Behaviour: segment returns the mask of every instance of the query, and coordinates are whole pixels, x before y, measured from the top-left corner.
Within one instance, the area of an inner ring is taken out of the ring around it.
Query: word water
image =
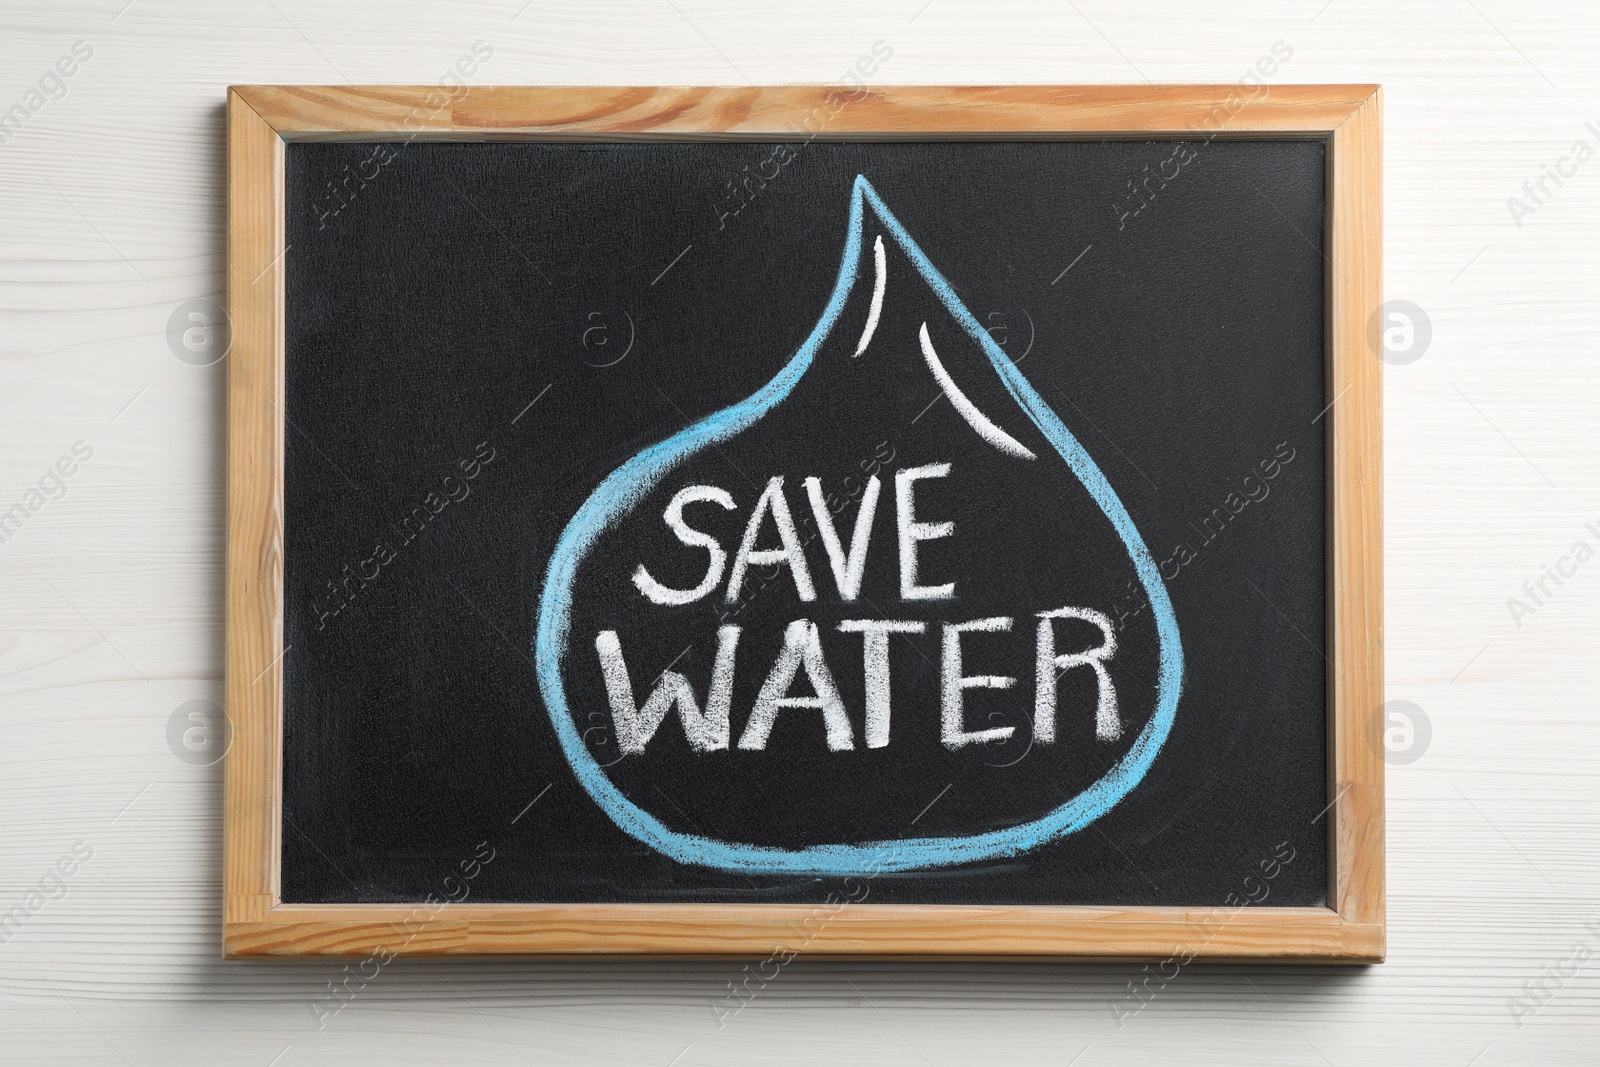
[[[801,602],[816,602],[820,584],[803,549],[782,475],[770,479],[747,519],[730,568],[728,553],[716,536],[690,525],[684,511],[691,505],[736,508],[731,493],[714,485],[691,485],[678,490],[664,509],[663,522],[684,546],[706,553],[706,568],[700,582],[686,590],[663,585],[641,563],[631,578],[640,595],[653,604],[679,607],[713,596],[721,586],[727,603],[737,603],[752,567],[786,568]],[[728,750],[731,742],[731,707],[742,626],[720,626],[714,663],[704,703],[687,677],[670,669],[661,672],[643,706],[639,704],[618,631],[604,628],[593,639],[622,754],[642,754],[669,714],[675,711],[694,752]],[[1059,683],[1067,671],[1082,668],[1096,675],[1095,735],[1105,743],[1122,735],[1116,690],[1107,665],[1116,653],[1115,629],[1106,614],[1088,607],[1064,606],[1037,613],[1034,625],[1033,742],[1055,742]],[[779,652],[767,672],[736,745],[739,750],[764,751],[779,716],[786,711],[819,713],[828,750],[856,749],[858,732],[842,700],[816,622],[802,617],[787,624]],[[1011,632],[1017,620],[1009,616],[940,623],[940,741],[950,750],[1009,739],[1015,726],[968,729],[964,694],[973,688],[1010,689],[1018,684],[1012,675],[965,674],[963,640],[965,634]],[[927,522],[916,517],[916,483],[951,476],[952,463],[937,463],[897,471],[893,479],[899,600],[908,606],[956,599],[955,583],[924,584],[920,576],[918,545],[954,534],[953,521]],[[875,474],[865,485],[847,544],[840,534],[818,477],[805,477],[803,484],[839,603],[857,603],[869,559],[882,484]],[[859,635],[865,695],[861,735],[867,749],[890,745],[893,715],[889,635],[927,633],[930,623],[922,619],[860,617],[837,622],[838,632]],[[1057,621],[1070,619],[1087,622],[1099,630],[1099,641],[1086,649],[1058,650]],[[757,548],[769,528],[776,533],[777,547]],[[795,693],[800,674],[810,692]]]

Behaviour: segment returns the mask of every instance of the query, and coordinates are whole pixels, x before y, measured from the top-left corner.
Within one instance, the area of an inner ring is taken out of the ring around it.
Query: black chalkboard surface
[[[472,881],[473,900],[525,902],[814,902],[850,873],[869,878],[875,903],[1221,905],[1260,862],[1274,856],[1273,905],[1322,906],[1328,891],[1325,615],[1324,144],[1310,140],[988,143],[293,143],[286,145],[286,415],[281,899],[293,903],[420,901],[483,842],[494,854]]]

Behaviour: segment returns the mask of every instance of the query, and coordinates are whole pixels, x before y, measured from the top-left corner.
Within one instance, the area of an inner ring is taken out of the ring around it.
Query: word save
[[[688,507],[737,509],[731,494],[716,485],[690,485],[678,490],[664,509],[663,522],[684,546],[706,553],[706,569],[691,588],[675,588],[658,581],[641,563],[631,578],[639,593],[652,604],[676,607],[694,603],[722,589],[727,602],[736,601],[752,567],[787,568],[800,602],[817,602],[821,584],[803,550],[783,475],[769,479],[748,518],[733,558],[716,536],[691,525],[684,512]],[[697,752],[728,750],[731,743],[730,709],[741,626],[724,624],[717,631],[717,649],[704,705],[686,676],[670,670],[663,671],[642,707],[638,704],[618,631],[601,629],[594,642],[622,754],[640,755],[670,713],[676,710],[691,748]],[[1085,667],[1097,677],[1095,732],[1099,742],[1115,741],[1122,733],[1116,690],[1107,666],[1117,649],[1113,623],[1104,613],[1085,607],[1065,606],[1036,613],[1033,738],[1046,745],[1056,740],[1057,686],[1066,671]],[[739,750],[764,751],[780,713],[807,708],[820,714],[826,745],[832,752],[856,749],[856,732],[824,655],[819,625],[801,617],[787,624],[781,647],[759,691],[736,745]],[[963,702],[968,689],[1013,689],[1016,677],[964,673],[963,639],[967,634],[1011,632],[1015,619],[1001,616],[940,624],[940,740],[950,750],[1008,739],[1015,726],[968,730]],[[866,482],[846,544],[817,477],[806,477],[802,485],[826,558],[829,579],[841,605],[857,603],[863,584],[883,484],[875,474]],[[918,545],[954,534],[953,521],[930,522],[918,517],[915,496],[918,482],[950,476],[949,462],[896,470],[893,488],[900,602],[913,605],[955,600],[955,582],[925,583],[919,566]],[[860,635],[864,678],[863,736],[867,749],[883,748],[890,743],[892,712],[889,636],[928,633],[929,623],[920,619],[859,617],[837,622],[838,632]],[[1061,652],[1057,646],[1057,622],[1076,619],[1098,628],[1100,642],[1089,649]],[[798,696],[791,690],[802,671],[812,693]],[[769,527],[776,533],[776,547],[756,547]]]

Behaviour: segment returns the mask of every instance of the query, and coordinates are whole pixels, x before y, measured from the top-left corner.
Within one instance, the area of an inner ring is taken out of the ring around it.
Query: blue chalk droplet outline
[[[858,174],[852,188],[847,238],[839,274],[823,315],[788,364],[758,392],[639,453],[608,476],[569,521],[552,555],[537,613],[534,652],[539,687],[565,757],[588,794],[621,830],[678,862],[735,872],[831,876],[937,868],[1019,854],[1081,829],[1106,813],[1141,782],[1168,737],[1175,717],[1183,674],[1183,654],[1174,611],[1153,557],[1106,477],[1072,434],[1004,354],[864,178]],[[1014,827],[961,837],[930,837],[788,849],[721,841],[673,830],[624,796],[587,749],[569,711],[560,666],[568,645],[573,587],[580,564],[597,539],[625,515],[678,464],[709,445],[725,441],[756,423],[789,395],[836,324],[856,280],[867,204],[961,327],[983,349],[1008,391],[1064,460],[1114,526],[1130,556],[1153,611],[1159,639],[1159,670],[1156,710],[1127,751],[1102,778],[1045,816]]]

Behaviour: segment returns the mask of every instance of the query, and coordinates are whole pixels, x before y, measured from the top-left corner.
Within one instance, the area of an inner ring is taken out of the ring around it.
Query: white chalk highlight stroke
[[[982,438],[1002,453],[1018,458],[1034,460],[1036,455],[987,418],[958,387],[940,361],[930,339],[926,322],[920,328],[920,345],[927,364],[954,408]]]
[[[875,239],[874,250],[874,264],[875,268],[874,287],[866,322],[854,356],[859,357],[866,349],[876,330],[880,317],[886,289],[886,254],[881,234]]]

